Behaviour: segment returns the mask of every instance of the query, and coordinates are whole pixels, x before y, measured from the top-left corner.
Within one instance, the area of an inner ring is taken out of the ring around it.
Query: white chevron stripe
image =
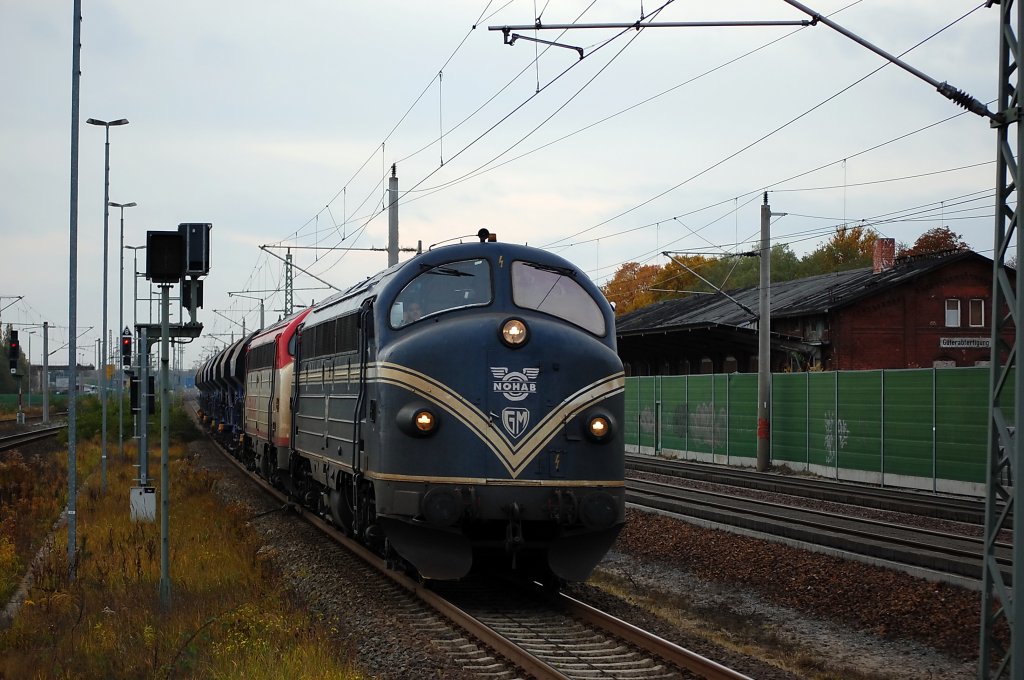
[[[383,362],[376,365],[371,374],[376,376],[378,382],[400,386],[436,404],[477,434],[505,466],[511,477],[516,478],[550,441],[564,424],[591,404],[624,391],[624,375],[621,371],[601,379],[579,390],[553,409],[518,443],[511,442],[496,426],[491,417],[483,412],[451,388],[426,375],[403,366]]]
[[[367,381],[401,387],[435,404],[469,429],[498,457],[514,480],[556,435],[562,426],[590,405],[624,391],[624,373],[616,372],[582,388],[551,410],[518,442],[511,441],[490,416],[477,407],[452,388],[423,373],[398,364],[381,362],[367,366]],[[358,366],[350,368],[338,366],[327,371],[326,382],[346,381],[351,382],[359,378]],[[317,370],[307,370],[300,373],[299,380],[302,385],[319,383],[322,373]]]

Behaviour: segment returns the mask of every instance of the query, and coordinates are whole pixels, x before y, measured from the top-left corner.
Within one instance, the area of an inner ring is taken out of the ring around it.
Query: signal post
[[[18,410],[16,416],[16,422],[19,424],[25,424],[25,414],[23,409],[22,390],[22,377],[18,371],[18,367],[20,352],[20,346],[17,330],[12,329],[9,331],[8,352],[10,374],[16,376],[18,385]]]
[[[195,320],[197,308],[202,306],[202,278],[209,272],[211,223],[181,223],[176,231],[147,231],[146,260],[146,278],[161,287],[160,324],[135,324],[139,340],[139,388],[132,393],[139,395],[132,408],[140,412],[140,486],[132,489],[133,513],[136,497],[143,507],[145,518],[151,521],[155,515],[155,491],[148,483],[148,416],[155,404],[150,401],[153,391],[148,373],[150,348],[160,342],[161,448],[160,513],[161,535],[161,573],[159,589],[161,604],[168,609],[170,605],[169,553],[169,405],[170,386],[169,371],[170,342],[174,339],[193,339],[200,336],[203,326]],[[169,323],[170,289],[173,284],[181,284],[181,305],[189,311],[190,321],[173,325]]]

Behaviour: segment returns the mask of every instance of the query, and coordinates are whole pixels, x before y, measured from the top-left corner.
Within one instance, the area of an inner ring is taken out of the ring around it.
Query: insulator
[[[942,82],[937,89],[938,92],[963,108],[979,115],[988,116],[990,112],[983,104],[967,93],[953,86],[946,82]]]

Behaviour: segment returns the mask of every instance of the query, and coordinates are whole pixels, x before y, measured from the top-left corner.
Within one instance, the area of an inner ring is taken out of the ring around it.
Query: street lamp
[[[107,408],[106,389],[107,385],[106,374],[106,366],[107,354],[106,341],[108,329],[107,315],[108,249],[109,191],[109,127],[129,124],[128,120],[123,118],[112,121],[103,121],[89,117],[87,124],[104,127],[105,133],[104,209],[103,250],[103,293],[102,316],[101,353],[104,363],[101,375],[100,388],[102,427],[101,466],[101,488],[105,493],[107,485],[106,465],[107,455],[107,433],[106,428]]]
[[[124,209],[137,206],[136,202],[122,203],[108,201],[106,206],[120,208],[120,245],[119,254],[120,266],[119,289],[119,314],[118,329],[124,329],[123,310],[123,283],[124,263],[123,259],[124,241]],[[118,447],[120,459],[124,460],[123,441],[123,399],[124,369],[121,361],[116,361],[118,377],[117,388],[118,412]],[[119,343],[122,334],[124,330],[119,330]]]
[[[229,297],[238,297],[256,300],[259,300],[260,310],[260,331],[265,327],[264,308],[264,299],[260,297],[250,296],[235,292],[228,292]]]

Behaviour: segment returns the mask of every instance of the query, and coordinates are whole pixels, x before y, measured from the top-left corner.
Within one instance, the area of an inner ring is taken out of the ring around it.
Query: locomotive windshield
[[[402,289],[392,306],[390,314],[391,325],[395,328],[401,328],[424,317],[460,308],[487,305],[492,301],[490,266],[487,260],[480,259],[454,262],[432,267],[425,267],[421,273]]]
[[[574,280],[574,270],[521,261],[515,261],[511,267],[513,298],[514,303],[520,307],[544,312],[566,320],[598,336],[603,336],[607,330],[601,308],[591,295]]]

